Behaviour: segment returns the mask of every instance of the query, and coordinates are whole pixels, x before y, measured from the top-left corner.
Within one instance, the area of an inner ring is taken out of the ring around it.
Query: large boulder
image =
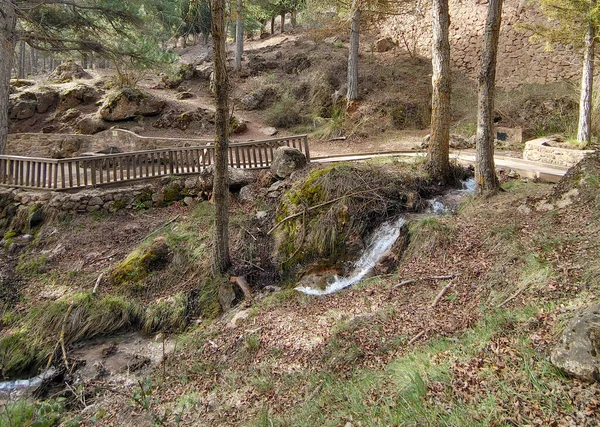
[[[45,113],[50,110],[54,108],[58,105],[59,99],[59,95],[57,91],[48,88],[44,88],[39,91],[35,92],[37,103],[37,113]]]
[[[82,104],[87,104],[95,102],[99,100],[101,95],[100,91],[94,87],[82,84],[77,85],[63,90],[59,95],[59,104],[58,108],[62,110],[67,110]]]
[[[252,110],[263,109],[268,107],[275,101],[277,97],[277,93],[275,89],[270,87],[266,87],[249,93],[241,98],[240,102],[243,108],[250,111]]]
[[[230,189],[240,189],[256,181],[258,177],[259,172],[255,170],[233,168],[229,167],[228,170],[229,185]],[[212,191],[213,187],[214,173],[214,167],[210,166],[201,172],[199,176],[199,186],[202,191]]]
[[[551,354],[551,360],[554,365],[568,374],[582,380],[591,382],[600,381],[600,306],[599,303],[581,311],[571,320],[567,326],[559,343],[556,345]]]
[[[71,60],[68,60],[64,63],[59,65],[48,77],[49,82],[58,84],[63,83],[70,82],[76,79],[90,79],[93,77],[88,73],[78,64]]]
[[[111,121],[119,121],[126,120],[140,116],[154,116],[159,114],[165,106],[165,102],[145,93],[138,89],[128,88],[123,88],[112,93],[107,97],[100,110],[100,115],[104,120]]]
[[[77,132],[86,135],[92,135],[98,133],[107,129],[106,123],[100,119],[94,116],[88,116],[84,117],[77,122],[76,129]]]
[[[295,171],[304,167],[307,162],[305,155],[297,149],[290,147],[284,146],[279,148],[275,151],[271,167],[271,169],[275,176],[286,179]]]
[[[12,104],[9,107],[9,115],[10,119],[15,120],[23,120],[32,117],[35,113],[37,106],[37,102],[34,100],[21,99],[17,99],[10,103]]]

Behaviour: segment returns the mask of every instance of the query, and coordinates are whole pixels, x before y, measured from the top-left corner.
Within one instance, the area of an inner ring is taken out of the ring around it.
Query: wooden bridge
[[[123,184],[141,180],[153,179],[161,176],[197,174],[214,163],[214,145],[170,148],[114,154],[58,159],[38,158],[4,155],[0,155],[0,186],[7,187],[40,190],[62,191],[92,187]],[[306,135],[230,144],[228,157],[230,167],[248,169],[262,169],[270,167],[276,149],[284,145],[300,150],[310,160],[308,139]]]

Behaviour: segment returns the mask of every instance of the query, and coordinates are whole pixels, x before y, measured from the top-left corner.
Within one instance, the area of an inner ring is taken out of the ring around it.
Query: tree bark
[[[5,154],[9,125],[9,118],[8,114],[11,70],[15,51],[16,35],[16,11],[13,2],[5,0],[0,0],[1,11],[0,16],[0,58],[3,58],[0,62],[0,154]]]
[[[347,91],[347,101],[348,105],[352,101],[358,99],[359,92],[358,91],[358,64],[359,42],[359,28],[361,16],[361,9],[356,6],[356,0],[355,0],[354,5],[355,7],[352,15],[350,37],[350,43],[348,60]]]
[[[433,9],[432,30],[433,34],[432,55],[432,65],[433,69],[432,80],[432,103],[431,134],[428,152],[428,170],[433,178],[445,182],[449,177],[449,142],[451,111],[451,82],[450,59],[449,27],[450,21],[448,0],[433,0]]]
[[[487,197],[498,192],[500,187],[495,171],[494,154],[494,143],[495,139],[493,122],[495,82],[498,42],[501,24],[502,4],[503,0],[489,0],[484,37],[484,42],[481,66],[478,77],[478,108],[476,154],[475,176],[476,194]]]
[[[229,218],[229,196],[227,155],[228,151],[229,127],[228,95],[229,89],[226,65],[225,24],[225,0],[212,0],[212,35],[214,43],[213,51],[214,57],[214,82],[216,98],[216,106],[215,125],[216,129],[215,146],[215,165],[213,189],[213,197],[215,204],[215,223],[213,273],[217,274],[225,273],[231,265],[228,234]]]
[[[237,0],[237,8],[236,31],[236,45],[235,64],[234,69],[237,71],[241,71],[242,67],[242,56],[244,47],[243,46],[244,42],[243,37],[244,33],[243,22],[243,15],[242,17],[243,9],[243,0]]]
[[[580,104],[579,111],[578,132],[577,137],[577,141],[591,143],[591,133],[592,125],[591,120],[592,100],[594,65],[595,47],[595,40],[596,32],[594,23],[591,20],[587,25],[585,42],[583,66],[581,83]],[[593,0],[590,3],[590,8],[595,7],[597,1]]]
[[[297,26],[297,12],[298,11],[294,10],[292,11],[291,12],[291,23],[292,29],[294,29],[295,30]]]
[[[24,40],[20,40],[19,45],[19,61],[18,78],[21,79],[25,78],[25,45],[26,47],[25,42]]]
[[[275,32],[275,16],[272,16],[271,19],[271,34],[273,35]]]
[[[285,31],[285,20],[286,14],[285,12],[281,12],[280,16],[281,18],[281,33],[282,35]]]

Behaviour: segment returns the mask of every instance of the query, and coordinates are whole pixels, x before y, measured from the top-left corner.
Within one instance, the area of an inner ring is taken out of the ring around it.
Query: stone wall
[[[551,145],[554,139],[550,138],[540,138],[526,142],[525,149],[523,155],[524,160],[540,162],[550,164],[572,167],[582,160],[586,155],[594,152],[594,150],[583,150],[571,149],[553,146]]]
[[[185,178],[173,179],[169,177],[162,178],[153,183],[147,183],[125,188],[84,190],[77,193],[73,193],[42,191],[39,192],[8,188],[0,188],[0,206],[12,204],[19,208],[28,209],[36,204],[45,208],[69,215],[100,211],[108,213],[113,213],[123,209],[133,210],[165,205],[179,201],[191,204],[197,200],[206,198],[205,190],[206,186],[197,176]],[[0,220],[4,216],[0,210]]]
[[[529,41],[532,32],[523,28],[523,24],[531,24],[546,20],[532,5],[526,5],[524,0],[506,0],[504,4],[498,58],[497,85],[508,89],[515,88],[527,83],[546,83],[568,79],[579,78],[581,63],[580,53],[569,48],[556,48],[552,51],[546,51],[544,45]],[[487,4],[480,0],[450,0],[451,25],[450,30],[451,54],[453,67],[464,72],[469,77],[475,79],[480,65],[480,56],[487,10]],[[400,46],[414,50],[416,54],[427,57],[431,57],[431,10],[428,4],[414,1],[408,8],[419,11],[391,18],[384,27],[384,34],[393,38]]]
[[[61,134],[27,133],[9,134],[6,154],[11,155],[51,158],[60,158],[75,157],[87,153],[95,153],[101,151],[120,150],[117,152],[127,152],[171,147],[194,146],[201,146],[212,142],[212,140],[200,139],[188,139],[157,137],[145,137],[126,130],[118,129],[112,129],[93,135]]]

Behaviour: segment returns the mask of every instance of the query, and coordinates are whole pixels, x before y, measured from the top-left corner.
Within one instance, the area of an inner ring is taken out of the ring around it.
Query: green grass
[[[566,379],[550,365],[545,356],[536,352],[525,330],[526,322],[539,312],[540,307],[528,306],[516,312],[497,310],[485,312],[478,324],[455,339],[437,338],[393,361],[383,369],[362,368],[353,370],[349,376],[341,377],[329,371],[314,372],[308,377],[299,377],[296,381],[310,385],[309,390],[315,390],[313,399],[305,399],[285,414],[271,415],[266,406],[249,425],[260,426],[336,426],[351,421],[355,425],[425,425],[470,426],[509,425],[505,417],[512,415],[506,405],[518,396],[525,405],[541,409],[544,416],[550,419],[558,413],[570,409],[567,390],[554,386],[564,384]],[[518,357],[495,358],[492,347],[508,331],[514,332],[517,338],[511,343],[518,353]],[[465,379],[473,380],[472,390],[459,388]],[[500,361],[507,367],[499,370]]]

